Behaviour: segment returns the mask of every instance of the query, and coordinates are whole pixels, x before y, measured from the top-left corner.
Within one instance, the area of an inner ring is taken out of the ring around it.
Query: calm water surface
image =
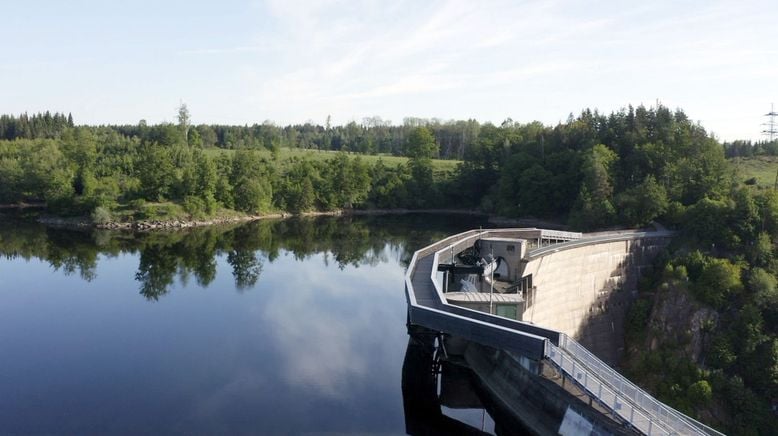
[[[408,341],[402,277],[413,251],[445,235],[484,225],[479,219],[460,216],[411,215],[390,217],[357,217],[255,222],[243,225],[151,234],[57,230],[0,217],[0,433],[51,433],[83,434],[240,433],[281,434],[313,432],[402,434],[406,432],[400,376]],[[481,427],[483,413],[459,412],[459,419]]]

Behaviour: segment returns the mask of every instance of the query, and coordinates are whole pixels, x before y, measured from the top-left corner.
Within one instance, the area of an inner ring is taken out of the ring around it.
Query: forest
[[[95,222],[211,216],[215,214],[324,211],[347,209],[459,208],[512,217],[532,217],[563,223],[578,231],[644,226],[656,220],[680,234],[641,285],[639,295],[629,314],[624,368],[629,376],[671,405],[715,427],[737,434],[767,434],[775,431],[775,407],[778,392],[778,258],[774,255],[778,232],[778,192],[743,180],[728,162],[727,157],[776,153],[778,143],[720,142],[681,111],[660,107],[631,107],[606,115],[589,109],[553,126],[507,120],[499,125],[478,122],[407,119],[399,126],[374,118],[341,126],[310,124],[280,127],[268,122],[251,126],[190,125],[185,105],[179,110],[179,124],[95,126],[77,126],[69,114],[43,114],[0,117],[0,204],[44,203],[48,214],[88,216]],[[279,151],[288,148],[339,151],[321,159],[279,159]],[[433,171],[432,158],[461,160],[454,173],[441,175]],[[365,156],[373,154],[406,156],[407,162],[398,165]],[[667,308],[690,315],[675,320],[664,317]]]
[[[269,123],[251,126],[190,126],[187,107],[181,106],[178,124],[123,126],[73,126],[72,115],[46,114],[0,117],[0,166],[0,203],[45,202],[50,212],[61,215],[91,215],[98,223],[118,219],[142,219],[175,214],[179,207],[192,216],[206,216],[224,209],[250,213],[323,211],[354,208],[437,208],[451,205],[509,216],[528,216],[566,221],[583,230],[620,224],[639,226],[657,217],[678,221],[689,206],[706,197],[717,197],[733,183],[720,144],[681,112],[664,108],[629,108],[607,116],[588,110],[553,127],[536,123],[520,124],[509,119],[498,126],[474,122],[409,119],[400,127],[374,121],[343,126],[288,126],[282,129]],[[280,148],[311,146],[320,149],[345,151],[323,160],[302,158],[278,162]],[[381,159],[368,161],[358,152],[362,143],[378,144],[378,150],[409,158],[404,165],[388,165]],[[462,157],[455,173],[445,177],[433,177],[431,158]]]

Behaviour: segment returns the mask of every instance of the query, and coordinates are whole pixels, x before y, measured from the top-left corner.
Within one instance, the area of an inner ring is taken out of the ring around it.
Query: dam
[[[546,434],[590,434],[701,435],[721,433],[658,401],[612,368],[623,352],[623,325],[626,312],[636,295],[637,280],[672,239],[673,233],[666,231],[626,231],[589,234],[523,228],[513,229],[473,230],[446,238],[416,252],[409,265],[405,282],[408,307],[407,322],[412,341],[436,360],[469,368],[483,391],[487,392],[496,409],[514,417],[523,429],[517,433]]]

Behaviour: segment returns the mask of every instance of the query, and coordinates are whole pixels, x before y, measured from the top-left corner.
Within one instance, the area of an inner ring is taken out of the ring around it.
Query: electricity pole
[[[761,133],[768,137],[768,142],[773,142],[778,134],[778,125],[776,122],[776,118],[778,115],[778,113],[775,112],[773,103],[771,106],[771,111],[763,116],[769,117],[769,121],[762,124],[765,128]]]

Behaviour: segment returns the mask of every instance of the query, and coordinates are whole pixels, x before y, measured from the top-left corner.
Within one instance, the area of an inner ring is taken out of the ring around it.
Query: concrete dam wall
[[[651,268],[653,259],[670,241],[669,237],[648,237],[635,240],[575,242],[534,250],[528,254],[521,275],[526,278],[531,275],[531,284],[520,319],[548,328],[560,331],[574,338],[605,362],[612,365],[618,362],[623,352],[625,315],[631,303],[636,298],[638,279]]]

